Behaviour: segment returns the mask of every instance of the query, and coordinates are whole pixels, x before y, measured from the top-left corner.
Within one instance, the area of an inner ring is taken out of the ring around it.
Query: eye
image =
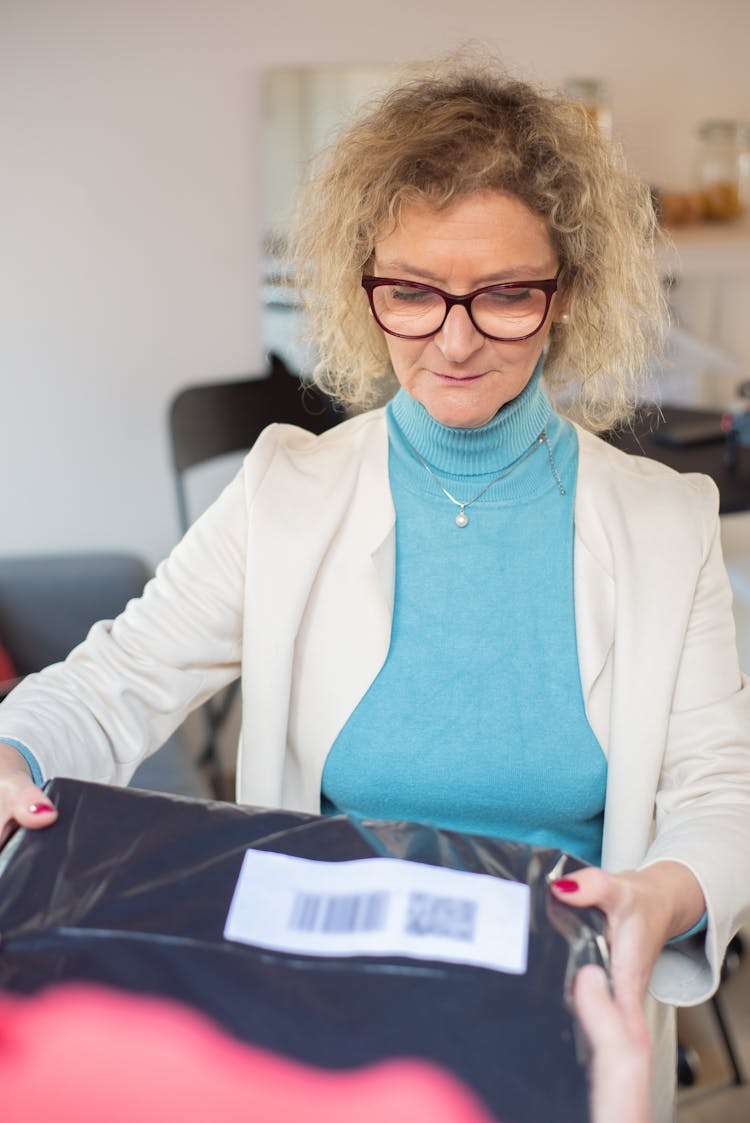
[[[394,286],[388,288],[387,293],[389,299],[398,302],[414,304],[431,300],[436,296],[428,290],[409,286],[399,287]]]
[[[484,294],[484,298],[497,306],[519,305],[534,299],[535,291],[528,288],[500,288],[491,290]]]

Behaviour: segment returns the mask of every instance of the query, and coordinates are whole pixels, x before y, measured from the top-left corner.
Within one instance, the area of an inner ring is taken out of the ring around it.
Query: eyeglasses
[[[505,342],[516,342],[530,338],[540,330],[548,315],[552,297],[557,290],[561,268],[554,278],[534,281],[516,281],[483,287],[462,296],[454,296],[430,285],[400,279],[364,276],[361,283],[367,293],[373,315],[379,326],[388,334],[405,339],[425,339],[440,331],[453,305],[460,305],[465,308],[476,330],[489,339]]]

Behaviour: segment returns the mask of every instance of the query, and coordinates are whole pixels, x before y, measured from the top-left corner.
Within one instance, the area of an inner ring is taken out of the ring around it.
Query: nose
[[[450,310],[440,330],[435,337],[435,341],[441,352],[448,361],[455,363],[464,362],[484,345],[484,337],[474,326],[465,307],[455,304]]]

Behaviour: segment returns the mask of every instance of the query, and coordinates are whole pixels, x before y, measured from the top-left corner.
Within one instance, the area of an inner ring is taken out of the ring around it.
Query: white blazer
[[[113,623],[99,623],[68,661],[24,682],[0,708],[0,735],[15,738],[30,746],[45,773],[125,783],[142,757],[157,748],[190,710],[242,672],[243,719],[236,794],[240,803],[319,811],[321,774],[330,746],[387,658],[395,571],[395,516],[388,483],[388,444],[384,412],[379,410],[351,419],[318,438],[292,426],[270,426],[257,442],[236,478],[160,567],[141,598]],[[635,868],[667,857],[688,864],[703,888],[710,915],[704,953],[677,946],[663,952],[652,979],[652,994],[664,1003],[691,1004],[703,1001],[716,985],[725,945],[736,927],[750,918],[750,693],[738,668],[728,580],[721,560],[716,487],[703,475],[680,475],[645,458],[629,457],[581,429],[575,511],[574,588],[579,665],[587,716],[609,762],[602,863],[609,870]]]

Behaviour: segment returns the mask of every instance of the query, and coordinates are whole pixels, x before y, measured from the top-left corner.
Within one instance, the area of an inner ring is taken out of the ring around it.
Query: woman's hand
[[[9,745],[0,742],[0,846],[4,843],[16,825],[31,828],[42,828],[50,825],[57,819],[57,812],[44,792],[35,785],[26,762],[19,752]]]
[[[665,943],[693,927],[703,915],[705,903],[699,884],[689,869],[679,862],[660,861],[643,870],[611,874],[594,867],[588,867],[553,883],[551,888],[558,899],[574,906],[596,906],[606,914],[607,934],[611,955],[611,970],[615,1001],[624,1019],[627,1032],[637,1036],[643,1021],[643,1005],[654,965]]]
[[[642,1011],[636,1025],[629,1025],[611,995],[605,973],[599,966],[587,965],[579,971],[574,981],[573,996],[576,1012],[592,1050],[590,1081],[591,1116],[593,1123],[649,1123],[650,1115],[651,1051],[647,1024]]]

